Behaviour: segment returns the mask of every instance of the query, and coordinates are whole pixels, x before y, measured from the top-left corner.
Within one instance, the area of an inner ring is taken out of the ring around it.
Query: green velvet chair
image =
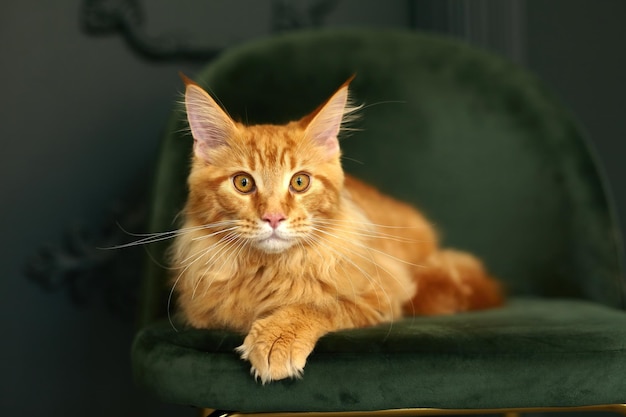
[[[278,381],[262,387],[249,373],[249,366],[233,351],[242,341],[242,335],[221,331],[174,329],[166,318],[169,291],[162,259],[168,241],[153,245],[144,284],[141,325],[131,351],[137,383],[164,401],[210,409],[247,412],[329,412],[416,409],[390,412],[400,415],[476,411],[570,410],[574,407],[613,405],[611,409],[625,414],[626,392],[626,332],[625,289],[621,246],[615,216],[598,164],[574,119],[533,76],[504,60],[452,39],[400,31],[341,30],[294,33],[248,43],[228,50],[194,78],[217,97],[232,116],[251,123],[284,122],[309,113],[353,73],[352,91],[357,102],[365,104],[358,130],[342,141],[345,168],[389,193],[418,205],[436,224],[447,246],[469,250],[484,258],[492,271],[505,282],[510,298],[503,308],[449,316],[408,318],[394,324],[334,333],[322,338],[309,359],[302,379]],[[155,177],[151,226],[153,232],[171,230],[185,197],[185,183],[192,140],[185,132],[184,114],[176,106],[164,137]]]

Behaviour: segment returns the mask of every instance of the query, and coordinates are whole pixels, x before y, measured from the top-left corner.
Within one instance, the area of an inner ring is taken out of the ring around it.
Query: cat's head
[[[247,126],[235,121],[197,84],[184,78],[186,84],[185,103],[188,121],[194,141],[192,167],[189,179],[189,195],[186,210],[187,219],[198,225],[215,224],[216,229],[206,229],[214,234],[217,228],[222,238],[269,253],[280,253],[293,247],[307,245],[315,240],[314,230],[323,222],[336,217],[341,209],[341,195],[344,179],[337,136],[346,115],[356,109],[348,105],[348,80],[323,104],[302,119],[283,125],[257,125]]]

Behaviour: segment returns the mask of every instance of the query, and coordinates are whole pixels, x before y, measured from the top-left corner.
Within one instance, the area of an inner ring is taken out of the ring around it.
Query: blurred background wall
[[[191,59],[197,51],[213,51],[274,32],[314,26],[363,26],[408,28],[438,32],[461,38],[502,55],[534,71],[566,103],[588,133],[606,169],[622,219],[626,214],[626,189],[622,186],[626,165],[622,160],[626,152],[626,24],[626,2],[619,0],[586,1],[582,0],[412,0],[264,1],[71,0],[3,0],[0,5],[0,231],[2,236],[0,310],[0,416],[40,413],[53,416],[195,415],[194,410],[158,404],[133,387],[130,369],[129,351],[134,329],[133,314],[138,272],[130,266],[125,272],[104,266],[109,255],[93,248],[107,240],[115,242],[116,222],[129,227],[142,224],[142,208],[160,135],[173,101],[181,90],[178,71],[192,75],[210,58]],[[103,18],[111,10],[125,10],[127,21],[138,23],[140,39],[161,46],[161,55],[131,47],[115,29],[121,27]],[[186,39],[190,55],[167,54],[166,39]]]

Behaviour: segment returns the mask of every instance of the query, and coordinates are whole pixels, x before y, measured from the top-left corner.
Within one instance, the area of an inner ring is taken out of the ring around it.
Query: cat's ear
[[[310,114],[304,117],[301,121],[306,127],[306,136],[312,140],[319,146],[324,148],[328,157],[333,157],[337,155],[339,151],[339,142],[337,137],[343,122],[348,114],[358,109],[348,105],[348,86],[355,76],[353,75],[323,104]]]
[[[237,128],[235,124],[232,120],[221,108],[210,95],[203,90],[200,86],[182,74],[180,75],[186,85],[185,96],[185,105],[187,117],[194,141],[194,154],[210,163],[212,160],[213,151],[217,148],[228,145],[228,141]]]

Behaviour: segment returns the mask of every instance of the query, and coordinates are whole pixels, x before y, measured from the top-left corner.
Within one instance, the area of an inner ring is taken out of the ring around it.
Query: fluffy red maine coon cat
[[[251,373],[263,382],[301,376],[306,360],[320,337],[329,332],[390,322],[414,314],[444,314],[498,306],[502,301],[500,286],[487,273],[478,259],[467,253],[439,248],[435,231],[427,220],[414,208],[381,193],[374,188],[344,173],[340,161],[341,153],[337,136],[343,123],[356,109],[348,103],[348,81],[312,113],[285,125],[245,125],[233,120],[200,86],[183,76],[186,85],[185,102],[188,121],[194,141],[191,170],[188,179],[189,194],[184,211],[184,224],[173,246],[173,267],[179,271],[173,283],[182,317],[191,327],[228,329],[247,335],[237,352],[252,364]]]

